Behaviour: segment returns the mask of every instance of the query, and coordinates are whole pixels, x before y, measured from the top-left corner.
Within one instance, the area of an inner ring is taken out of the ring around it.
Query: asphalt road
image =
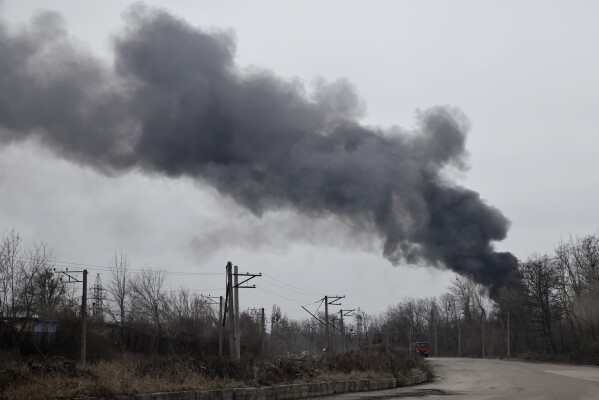
[[[372,392],[352,393],[330,396],[326,400],[382,400],[424,398],[430,399],[473,400],[495,399],[524,400],[543,399],[578,400],[599,399],[599,368],[501,360],[462,359],[450,358],[429,359],[435,370],[436,377],[433,382],[411,387]]]

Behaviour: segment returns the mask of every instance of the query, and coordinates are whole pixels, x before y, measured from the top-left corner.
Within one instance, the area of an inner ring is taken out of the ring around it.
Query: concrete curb
[[[426,373],[418,375],[400,378],[343,381],[339,382],[326,382],[302,384],[281,385],[265,387],[207,390],[208,391],[191,391],[169,392],[143,394],[128,396],[121,396],[99,397],[93,399],[139,400],[290,400],[352,392],[359,392],[388,389],[422,383],[427,381],[428,377]]]

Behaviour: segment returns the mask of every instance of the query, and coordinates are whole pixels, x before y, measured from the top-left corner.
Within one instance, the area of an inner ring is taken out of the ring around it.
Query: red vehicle
[[[426,358],[429,356],[429,352],[430,348],[428,342],[418,341],[420,342],[417,342],[413,343],[412,347],[413,351]]]

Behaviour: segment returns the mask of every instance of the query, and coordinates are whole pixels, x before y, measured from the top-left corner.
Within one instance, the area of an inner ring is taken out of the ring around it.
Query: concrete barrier
[[[422,374],[408,377],[383,379],[343,381],[339,382],[326,382],[302,384],[282,385],[266,387],[223,389],[200,391],[163,392],[126,396],[118,396],[89,398],[85,400],[100,400],[104,399],[127,400],[292,400],[351,392],[359,392],[388,389],[426,382],[428,378],[426,372]]]

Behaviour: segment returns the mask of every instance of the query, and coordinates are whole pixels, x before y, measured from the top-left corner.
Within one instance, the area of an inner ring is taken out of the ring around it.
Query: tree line
[[[438,355],[506,357],[509,350],[512,355],[531,355],[540,354],[563,355],[580,358],[599,357],[599,347],[597,340],[599,333],[599,235],[592,234],[559,243],[552,254],[533,254],[518,263],[519,280],[509,287],[503,287],[493,299],[489,298],[485,289],[464,277],[456,277],[445,294],[437,298],[417,299],[405,299],[389,308],[386,312],[374,318],[370,329],[376,338],[394,344],[406,343],[411,336],[417,340],[429,340],[433,355],[436,349]]]
[[[429,298],[405,298],[378,315],[356,311],[343,321],[340,313],[330,312],[329,319],[331,340],[327,341],[325,333],[325,316],[322,310],[316,311],[313,318],[298,320],[289,319],[277,305],[273,305],[266,323],[257,315],[246,311],[241,314],[242,348],[244,354],[258,355],[266,352],[281,355],[320,352],[331,342],[333,351],[345,351],[367,342],[383,342],[405,348],[413,341],[429,341],[432,355],[446,356],[503,357],[508,355],[547,354],[586,357],[599,355],[597,340],[599,333],[599,235],[593,234],[559,243],[552,254],[534,254],[519,262],[520,282],[502,289],[490,299],[485,289],[463,276],[457,276],[443,295]],[[199,341],[217,343],[221,326],[219,311],[207,297],[183,287],[169,290],[166,271],[147,268],[133,270],[125,254],[117,253],[111,257],[103,286],[98,282],[90,286],[89,322],[96,325],[95,331],[110,330],[111,341],[124,351],[131,349],[130,338],[142,335],[169,339],[171,352],[175,341]],[[77,321],[81,308],[80,288],[55,274],[52,252],[45,243],[36,243],[26,247],[19,233],[13,230],[3,234],[0,246],[0,319],[6,325],[9,320],[36,318],[40,320]],[[25,324],[11,333],[25,335]],[[223,337],[227,340],[226,327]]]

